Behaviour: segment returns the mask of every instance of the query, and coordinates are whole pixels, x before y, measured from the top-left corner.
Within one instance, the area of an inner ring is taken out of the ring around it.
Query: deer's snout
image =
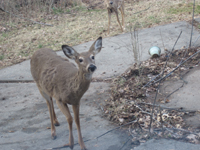
[[[112,1],[109,2],[112,6],[113,2]]]
[[[97,67],[95,65],[91,64],[90,65],[88,68],[89,73],[90,72],[94,72],[95,71]]]

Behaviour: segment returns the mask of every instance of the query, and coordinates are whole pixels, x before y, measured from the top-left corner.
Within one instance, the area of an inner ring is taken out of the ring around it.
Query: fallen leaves
[[[154,108],[154,112],[152,115],[152,110],[153,106],[152,101],[155,98],[150,98],[150,95],[155,95],[157,88],[158,84],[156,81],[160,79],[160,74],[162,73],[165,63],[167,57],[169,53],[166,53],[155,59],[150,59],[146,61],[142,62],[138,69],[137,64],[134,64],[130,69],[120,76],[112,80],[111,96],[110,99],[105,100],[106,104],[104,108],[105,112],[105,116],[110,120],[118,124],[122,125],[135,120],[136,122],[129,126],[129,132],[132,136],[137,138],[132,141],[134,145],[144,142],[148,139],[143,137],[145,134],[148,138],[150,124],[151,120],[151,115],[153,118],[151,132],[154,136],[161,137],[173,138],[178,139],[183,139],[183,135],[186,133],[192,133],[197,130],[190,128],[184,129],[182,128],[186,128],[184,120],[184,116],[190,112],[179,111],[178,109],[167,109],[157,105]],[[188,50],[184,49],[180,50],[176,50],[170,58],[167,64],[166,70],[164,72],[164,76],[168,75],[172,70],[178,66],[181,60],[184,60],[188,57],[197,52],[197,48],[193,48]],[[183,65],[167,78],[169,80],[178,80],[183,72],[189,70],[192,66],[192,68],[199,64],[200,56],[196,55],[193,59]],[[160,93],[159,92],[160,96],[157,102],[164,103],[169,103],[171,100]],[[191,136],[193,135],[187,137],[191,143],[198,143],[199,139],[199,136]],[[143,86],[152,80],[152,82],[147,87]],[[187,52],[185,56],[185,51]]]

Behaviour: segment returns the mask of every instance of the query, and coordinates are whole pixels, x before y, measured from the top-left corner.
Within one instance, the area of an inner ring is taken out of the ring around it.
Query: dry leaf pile
[[[134,145],[144,142],[149,138],[149,130],[153,106],[153,102],[155,98],[155,94],[159,83],[155,82],[162,77],[158,75],[162,73],[168,57],[169,59],[163,76],[167,75],[177,67],[181,61],[183,61],[195,53],[200,49],[196,48],[188,49],[175,50],[169,58],[170,53],[166,50],[166,53],[161,55],[159,58],[154,58],[143,62],[139,65],[135,64],[127,71],[119,77],[113,80],[111,91],[111,95],[110,99],[105,100],[106,102],[104,109],[105,114],[108,119],[118,124],[122,125],[133,121],[132,125],[128,127],[130,128],[129,133],[134,137],[132,141]],[[191,114],[196,112],[187,112],[182,110],[174,109],[167,108],[159,106],[158,99],[154,109],[152,126],[153,132],[152,130],[153,135],[160,137],[168,137],[178,139],[183,139],[195,143],[199,143],[199,135],[194,135],[193,132],[197,133],[197,130],[186,126],[184,122],[184,117]],[[192,68],[198,66],[200,59],[200,55],[197,54],[180,67],[165,80],[176,80],[180,79],[182,75]],[[153,79],[155,79],[148,86],[144,86]],[[160,101],[162,101],[166,98],[161,96]],[[189,132],[192,135],[188,135]]]

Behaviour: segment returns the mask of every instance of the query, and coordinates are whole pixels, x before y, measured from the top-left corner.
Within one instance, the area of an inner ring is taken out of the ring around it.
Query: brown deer
[[[124,15],[125,17],[124,10],[124,0],[105,0],[106,6],[107,6],[108,14],[108,35],[110,32],[110,28],[111,14],[114,12],[116,16],[118,22],[120,26],[122,32],[123,32],[124,24]],[[118,12],[118,8],[120,10],[122,17],[122,26],[119,20]]]
[[[102,37],[99,37],[93,44],[87,52],[79,53],[71,47],[66,45],[62,45],[62,49],[65,55],[69,58],[75,60],[78,66],[78,68],[72,63],[70,63],[68,59],[65,59],[57,55],[53,50],[45,48],[39,50],[34,53],[31,59],[31,73],[34,79],[41,94],[46,100],[50,115],[51,125],[51,133],[52,139],[56,139],[56,131],[55,126],[60,126],[56,116],[54,109],[52,98],[55,98],[57,104],[60,109],[65,116],[68,122],[69,128],[69,143],[63,146],[70,147],[72,150],[74,145],[74,140],[72,130],[72,125],[73,119],[71,115],[67,104],[72,105],[75,121],[77,127],[78,135],[78,141],[82,150],[86,150],[86,148],[82,138],[81,130],[80,125],[79,114],[80,100],[84,93],[88,90],[92,77],[93,72],[96,70],[95,61],[95,55],[101,51],[102,45]]]

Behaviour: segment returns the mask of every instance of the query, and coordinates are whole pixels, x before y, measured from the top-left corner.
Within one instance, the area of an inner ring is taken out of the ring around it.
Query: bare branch
[[[152,114],[151,117],[150,123],[149,132],[151,131],[151,127],[153,119],[154,110],[154,106],[157,98],[158,90],[160,87],[161,80],[160,79],[159,84],[157,88],[155,98],[153,104],[153,106],[151,114]],[[173,47],[171,52],[170,53],[166,61],[165,65],[163,69],[163,71],[161,75],[161,78],[163,76],[165,69],[167,65],[167,63],[169,59],[169,58],[171,55],[173,51],[175,46],[179,39],[182,33],[182,31],[181,31]]]

